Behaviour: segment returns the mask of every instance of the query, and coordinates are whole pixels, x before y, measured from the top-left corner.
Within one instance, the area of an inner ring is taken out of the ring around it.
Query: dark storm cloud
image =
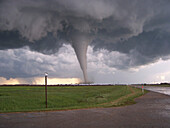
[[[129,61],[125,63],[126,66],[122,67],[117,66],[117,68],[121,69],[122,68],[128,68],[130,67],[143,65],[148,63],[153,62],[160,58],[162,58],[165,56],[170,55],[170,49],[169,51],[170,45],[170,33],[166,31],[163,31],[159,29],[154,29],[156,30],[145,32],[145,31],[138,35],[128,39],[128,40],[123,41],[119,41],[115,43],[103,43],[103,41],[99,40],[98,39],[95,43],[94,41],[94,49],[96,50],[101,48],[106,49],[110,51],[118,51],[122,53],[126,54],[132,58],[126,61]],[[133,65],[129,64],[132,59],[134,61]],[[97,41],[98,45],[95,44]]]
[[[117,58],[123,61],[121,65],[117,64],[105,63],[111,67],[115,67],[119,69],[126,69],[154,62],[158,59],[168,56],[170,53],[168,48],[170,47],[170,24],[169,26],[170,18],[170,4],[169,0],[61,0],[19,0],[15,1],[11,0],[2,0],[0,3],[0,50],[20,48],[25,46],[29,46],[31,50],[37,51],[46,54],[52,54],[57,52],[62,47],[64,43],[68,43],[72,45],[76,53],[82,69],[86,69],[86,46],[89,45],[93,46],[95,50],[104,49],[110,51],[115,51],[128,55],[128,59]]]
[[[1,31],[0,34],[0,38],[1,36],[0,40],[1,44],[0,46],[0,50],[11,49],[16,49],[21,48],[25,46],[29,46],[31,50],[37,51],[45,54],[52,54],[58,51],[60,47],[62,47],[63,42],[62,40],[58,41],[58,40],[55,36],[54,37],[52,33],[48,33],[47,36],[43,37],[40,39],[34,42],[31,42],[25,38],[24,38],[20,35],[18,31]],[[48,41],[48,46],[47,44]]]

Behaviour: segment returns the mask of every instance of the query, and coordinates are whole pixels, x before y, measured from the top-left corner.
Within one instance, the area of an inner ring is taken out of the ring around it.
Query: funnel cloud
[[[87,82],[88,82],[87,71],[87,56],[86,56],[88,45],[91,41],[90,36],[87,36],[87,35],[83,33],[74,32],[71,34],[70,41],[71,43],[77,56],[77,58],[80,64],[80,66],[83,72],[84,77],[84,81]]]
[[[19,0],[15,1],[11,0],[0,0],[0,50],[5,51],[8,49],[21,49],[28,47],[30,51],[38,52],[47,55],[56,55],[63,46],[67,45],[71,45],[75,52],[84,76],[84,81],[88,83],[87,68],[88,59],[86,54],[89,46],[97,53],[102,50],[106,52],[105,56],[101,59],[102,63],[108,67],[120,70],[126,70],[149,64],[154,63],[160,59],[167,60],[169,59],[170,51],[169,49],[170,45],[170,8],[170,4],[169,0],[119,0],[45,0]],[[4,73],[0,75],[6,78],[8,77]],[[34,75],[28,74],[24,74],[29,77]],[[17,64],[21,61],[17,60]],[[114,58],[118,59],[116,62]],[[3,62],[4,60],[0,58]]]

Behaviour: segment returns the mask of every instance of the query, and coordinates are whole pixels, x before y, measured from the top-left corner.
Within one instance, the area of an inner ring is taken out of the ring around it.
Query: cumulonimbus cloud
[[[169,21],[170,23],[170,2],[167,0],[127,0],[69,0],[36,0],[38,1],[30,0],[19,0],[15,1],[11,0],[0,0],[0,49],[3,50],[5,49],[20,48],[28,45],[32,51],[33,50],[47,54],[51,54],[56,53],[63,44],[68,43],[72,45],[75,51],[86,80],[86,56],[87,46],[89,45],[93,46],[94,50],[103,49],[110,51],[117,51],[130,57],[126,62],[124,66],[123,65],[119,66],[117,64],[116,68],[125,69],[150,63],[160,58],[170,54],[169,48],[170,44],[169,42],[170,28]],[[114,64],[109,63],[109,66],[114,67],[116,66]]]

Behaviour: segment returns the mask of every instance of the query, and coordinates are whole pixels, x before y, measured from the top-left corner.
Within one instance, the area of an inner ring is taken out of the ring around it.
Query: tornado
[[[85,83],[88,83],[87,66],[87,55],[86,55],[89,43],[92,41],[92,38],[88,35],[84,33],[78,32],[72,32],[71,36],[70,37],[70,41],[75,52],[80,65],[81,70],[82,69],[84,80]]]

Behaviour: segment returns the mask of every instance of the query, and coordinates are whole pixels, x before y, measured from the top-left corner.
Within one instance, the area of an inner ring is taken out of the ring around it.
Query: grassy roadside
[[[141,89],[134,88],[127,86],[85,86],[63,87],[48,87],[48,107],[46,110],[45,105],[45,100],[44,87],[32,87],[28,86],[26,87],[22,86],[20,87],[0,87],[0,112],[17,112],[36,111],[57,110],[78,109],[84,108],[103,107],[113,107],[131,104],[135,103],[133,98],[135,98],[142,95]]]
[[[144,94],[141,92],[141,89],[134,88],[132,87],[128,87],[128,88],[131,92],[131,93],[121,97],[114,101],[102,104],[100,104],[104,107],[115,107],[129,105],[137,103],[133,100],[136,98],[143,95],[149,91],[146,91],[145,89]]]

